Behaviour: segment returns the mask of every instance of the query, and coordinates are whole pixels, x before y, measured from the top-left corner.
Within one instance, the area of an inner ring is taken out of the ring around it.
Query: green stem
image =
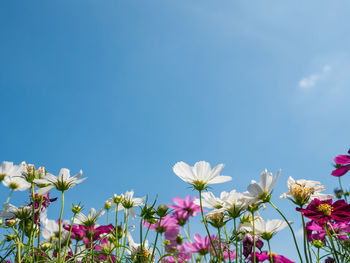
[[[312,263],[311,257],[311,253],[309,243],[307,238],[306,227],[303,213],[301,213],[301,216],[303,228],[303,242],[305,258],[307,263],[309,262],[309,258],[311,263]],[[302,207],[303,206],[299,207],[302,208]]]
[[[220,257],[220,261],[223,260],[224,256],[223,258],[222,244],[221,237],[221,232],[219,227],[216,229],[218,230],[219,242],[219,249]]]
[[[237,233],[238,235],[237,228],[237,224],[236,222],[237,218],[234,218],[234,225],[235,241],[236,257],[236,263],[238,263],[238,237]]]
[[[338,257],[336,249],[334,244],[333,239],[326,224],[324,224],[324,227],[330,242],[332,247],[333,253],[336,259],[336,262],[340,263],[338,262],[340,262]]]
[[[339,185],[342,191],[345,201],[347,202],[347,195],[346,197],[345,192],[343,188],[341,180],[341,176],[337,178],[339,179]]]
[[[227,231],[226,226],[225,224],[224,227],[226,239],[227,250],[229,259],[229,263],[231,263],[231,259],[230,246],[230,242]],[[236,253],[237,255],[237,251],[236,249]]]
[[[126,222],[125,227],[123,231],[124,234],[125,232],[124,236],[123,247],[122,253],[120,259],[121,261],[123,257],[124,256],[126,244],[127,234],[126,234],[128,230],[129,218],[129,209],[127,209],[126,212]]]
[[[116,254],[116,258],[118,258],[119,241],[118,236],[118,208],[119,204],[116,204],[116,209],[115,224],[115,246]]]
[[[13,190],[11,189],[8,197],[6,201],[7,204],[10,200],[11,196],[13,192]]]
[[[64,191],[62,191],[62,200],[60,216],[59,223],[59,246],[58,250],[59,249],[57,257],[57,262],[60,263],[61,261],[61,245],[62,239],[61,235],[62,229],[62,219],[64,207]]]
[[[151,260],[149,261],[153,262],[153,259],[155,255],[154,256],[155,252],[155,249],[157,242],[159,234],[159,231],[157,231],[154,244],[152,253],[151,258]],[[161,223],[162,217],[160,217],[158,227],[160,227]],[[141,253],[143,252],[142,250]]]
[[[303,260],[298,246],[294,232],[289,222],[279,209],[270,201],[269,200],[270,205],[280,214],[287,224],[292,234],[296,249],[297,249],[298,254],[300,261],[300,263],[303,263]]]
[[[142,235],[142,226],[143,218],[141,218],[140,223],[140,247],[142,252],[143,250],[143,243],[142,240],[143,242]]]
[[[267,240],[269,250],[270,262],[273,263],[274,262],[271,250],[271,248],[269,240]]]
[[[213,242],[212,238],[211,238],[209,230],[207,225],[206,220],[204,216],[203,208],[202,203],[201,190],[199,190],[199,194],[200,206],[202,218],[204,223],[205,227],[207,233],[212,247],[214,251],[216,257],[218,258],[218,254],[214,245]]]
[[[65,261],[66,255],[66,253],[67,251],[70,238],[73,226],[76,214],[74,214],[72,220],[71,225],[68,236],[67,241],[64,252],[63,258]]]
[[[320,261],[320,248],[317,248],[317,263],[321,262]]]
[[[253,226],[253,262],[256,263],[256,246],[255,231],[255,223],[254,212],[251,212],[252,216]]]

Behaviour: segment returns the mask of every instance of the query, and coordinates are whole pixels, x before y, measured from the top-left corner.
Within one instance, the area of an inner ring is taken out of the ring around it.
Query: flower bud
[[[320,240],[315,240],[314,239],[313,244],[316,248],[320,248],[324,247],[324,243]]]
[[[5,221],[5,225],[9,227],[12,227],[16,225],[17,221],[16,219],[8,219]]]
[[[9,242],[16,239],[16,235],[11,234],[7,234],[6,236],[5,234],[5,239],[8,243]]]
[[[160,204],[158,207],[157,212],[156,212],[159,217],[165,217],[169,208],[166,204]]]
[[[107,201],[104,203],[104,209],[108,211],[109,210],[111,209],[111,202]]]
[[[75,214],[77,214],[81,212],[82,208],[81,206],[77,205],[73,205],[71,209],[71,211]]]
[[[50,249],[51,247],[52,249],[52,244],[48,242],[44,242],[46,243],[42,243],[40,246],[40,248],[44,251],[46,251]]]

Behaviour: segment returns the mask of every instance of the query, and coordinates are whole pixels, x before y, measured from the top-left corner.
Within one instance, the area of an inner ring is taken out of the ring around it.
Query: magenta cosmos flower
[[[295,263],[282,255],[278,255],[274,253],[271,253],[273,260],[274,263]],[[263,251],[262,253],[257,252],[255,253],[256,261],[257,262],[263,262],[270,259],[270,255],[267,251]],[[250,262],[254,262],[254,257],[252,252],[249,258]]]
[[[350,169],[350,155],[343,155],[339,155],[333,159],[336,164],[335,167],[337,168],[330,173],[334,176],[339,177],[347,173]],[[348,153],[350,154],[350,150],[349,148]]]
[[[321,224],[327,223],[331,220],[338,222],[350,222],[350,205],[346,203],[343,199],[337,201],[333,203],[333,199],[321,200],[316,198],[304,209],[296,208],[296,210],[303,213],[305,217],[309,218]]]
[[[170,203],[169,206],[170,207],[174,209],[173,217],[177,219],[179,225],[182,226],[186,223],[189,218],[197,215],[197,213],[201,211],[200,206],[196,205],[193,201],[197,198],[195,197],[192,201],[190,196],[188,196],[184,199],[183,199],[179,197],[175,197],[172,201],[176,204],[175,205]]]
[[[192,253],[198,253],[203,256],[210,252],[211,247],[211,243],[209,237],[209,236],[207,236],[203,238],[198,234],[195,234],[194,237],[194,241],[196,241],[192,243],[186,242],[185,245],[190,251]],[[214,233],[211,237],[212,240],[215,240],[215,236]]]
[[[324,241],[325,237],[327,234],[323,226],[314,221],[310,221],[306,224],[306,228],[307,236],[309,241],[312,242],[316,240]],[[333,235],[334,234],[339,240],[344,240],[348,239],[348,237],[346,233],[350,233],[350,225],[347,223],[341,222],[337,222],[335,223],[329,222],[330,226],[329,229]]]

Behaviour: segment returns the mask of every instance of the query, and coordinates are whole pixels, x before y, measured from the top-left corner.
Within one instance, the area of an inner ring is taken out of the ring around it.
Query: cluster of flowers
[[[213,168],[205,161],[198,162],[192,167],[183,162],[176,163],[173,168],[174,173],[198,192],[198,197],[174,198],[173,203],[156,205],[156,201],[149,203],[147,198],[134,197],[134,191],[129,191],[119,195],[115,194],[104,203],[104,207],[96,211],[93,207],[86,216],[79,203],[71,208],[73,215],[71,220],[63,220],[64,202],[64,193],[87,178],[81,178],[82,171],[72,177],[68,169],[62,168],[57,176],[48,173],[44,167],[36,169],[34,165],[23,163],[16,165],[10,162],[3,162],[0,168],[0,181],[11,191],[0,213],[0,225],[7,233],[3,235],[1,243],[0,262],[138,262],[194,262],[208,261],[213,262],[264,262],[289,263],[294,261],[272,252],[270,241],[276,233],[288,227],[292,235],[298,262],[304,263],[321,262],[331,263],[350,262],[350,206],[347,201],[348,192],[344,191],[340,178],[350,170],[350,155],[339,155],[334,160],[336,164],[332,175],[338,177],[340,189],[335,191],[336,199],[333,195],[322,193],[326,188],[320,182],[302,179],[296,180],[291,177],[287,180],[288,191],[279,197],[291,200],[300,214],[303,227],[303,249],[300,249],[291,223],[272,201],[272,190],[280,174],[279,170],[275,176],[266,170],[261,173],[260,182],[252,180],[245,192],[240,193],[234,189],[216,196],[208,190],[208,185],[229,182],[231,177],[221,175],[222,163]],[[61,193],[61,212],[58,220],[47,219],[48,206],[58,198],[50,198],[50,192],[53,188]],[[30,191],[28,204],[17,207],[9,203],[13,191]],[[201,220],[206,235],[190,234],[190,220],[197,215],[201,215]],[[280,214],[281,219],[264,220],[258,211],[270,206]],[[130,223],[130,219],[135,220],[138,216],[140,220],[139,235],[139,243],[135,243],[132,233],[135,227]],[[106,212],[107,224],[99,226],[98,221]],[[114,215],[113,222],[109,222],[110,214]],[[148,241],[153,236],[153,242]]]

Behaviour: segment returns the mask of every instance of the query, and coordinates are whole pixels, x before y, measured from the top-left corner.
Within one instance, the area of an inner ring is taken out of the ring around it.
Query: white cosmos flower
[[[145,200],[145,197],[141,198],[133,197],[134,195],[134,191],[132,190],[130,191],[126,191],[125,195],[122,194],[122,199],[121,203],[124,208],[130,211],[133,218],[135,219],[136,217],[136,213],[133,207],[138,207],[143,205],[143,201]]]
[[[289,191],[281,195],[280,198],[287,198],[291,200],[298,205],[305,205],[309,203],[314,199],[316,198],[321,200],[334,198],[334,196],[330,194],[326,194],[320,193],[326,189],[325,185],[324,187],[321,183],[317,181],[307,180],[303,179],[295,180],[290,176],[288,179],[287,184]]]
[[[225,191],[221,192],[221,193],[219,198],[214,196],[215,195],[211,192],[205,192],[201,194],[202,198],[202,206],[210,209],[214,209],[217,210],[222,208],[224,204],[224,202],[228,197],[229,193]],[[200,201],[201,200],[197,199],[193,201],[195,204],[200,205]]]
[[[82,175],[82,170],[77,174],[72,177],[70,177],[70,170],[63,167],[60,171],[58,176],[55,176],[49,173],[45,174],[47,175],[42,176],[42,179],[35,179],[34,182],[39,185],[48,185],[38,190],[36,194],[41,195],[48,193],[52,188],[56,188],[59,191],[63,192],[70,189],[71,188],[88,178],[85,178],[79,179]]]
[[[223,183],[232,180],[232,177],[228,176],[223,176],[219,174],[225,165],[221,164],[218,165],[212,169],[209,163],[204,161],[199,161],[201,162],[196,162],[194,166],[192,167],[187,164],[183,162],[179,162],[174,165],[173,169],[174,173],[184,181],[191,184],[196,190],[201,191],[205,189],[207,185],[212,184]]]
[[[236,218],[240,216],[241,212],[245,210],[248,206],[250,202],[250,199],[248,199],[241,193],[236,192],[236,190],[232,190],[225,199],[223,203],[223,207],[222,210],[228,212],[231,217]]]
[[[13,162],[3,161],[1,166],[0,167],[0,181],[3,181],[6,177],[10,176],[13,177],[17,177],[21,176],[24,171],[24,165],[14,165]]]
[[[41,213],[40,217],[40,221],[43,225],[42,232],[41,232],[44,239],[52,243],[57,243],[59,239],[59,225],[57,221],[53,220],[47,218],[47,211],[46,209]],[[68,224],[70,223],[67,221],[63,221],[62,219],[61,226],[61,236],[64,241],[68,238],[68,231],[63,228],[63,225]]]
[[[8,203],[4,203],[3,206],[3,210],[0,211],[0,217],[7,218],[14,218],[18,219],[23,220],[30,218],[32,215],[32,207],[28,205],[22,205],[24,206],[17,207],[13,205]]]
[[[77,214],[75,221],[78,225],[79,224],[86,226],[86,227],[90,227],[96,223],[96,222],[105,212],[102,208],[97,211],[93,208],[91,208],[87,216],[86,216],[82,213]]]
[[[24,179],[18,176],[6,176],[2,182],[3,184],[4,185],[10,188],[11,190],[16,191],[24,191],[31,187],[31,184],[29,183]]]
[[[263,219],[259,218],[260,219],[255,219],[255,234],[262,237],[263,239],[267,240],[271,239],[273,235],[277,232],[282,230],[288,226],[288,225],[285,221],[277,219],[270,220],[264,221]],[[249,232],[253,232],[253,227],[252,223],[247,223],[249,224],[244,224],[240,227],[240,231],[241,230]]]
[[[141,248],[140,244],[134,242],[134,241],[130,233],[128,231],[127,235],[128,243],[128,247],[127,251],[130,256],[131,260],[135,261],[136,262],[143,262],[145,259],[147,263],[152,254],[153,249],[148,247],[148,240],[145,241],[143,246],[142,247],[143,252],[142,250],[141,252]],[[139,256],[146,257],[146,259],[139,258],[141,257]]]
[[[248,185],[247,190],[247,191],[243,193],[246,198],[250,200],[251,204],[252,203],[260,201],[264,202],[269,201],[265,199],[268,199],[273,187],[275,184],[280,174],[281,170],[278,170],[274,179],[272,173],[269,173],[266,168],[261,174],[261,182],[259,182],[259,183],[254,180],[251,181],[251,184]]]

